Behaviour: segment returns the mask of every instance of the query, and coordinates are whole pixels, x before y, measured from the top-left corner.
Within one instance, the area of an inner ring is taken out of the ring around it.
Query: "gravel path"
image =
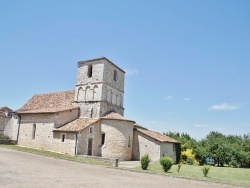
[[[61,188],[83,188],[91,187],[98,188],[114,188],[121,187],[138,188],[142,187],[145,188],[172,187],[199,188],[204,187],[209,188],[228,187],[230,186],[207,182],[183,179],[151,174],[141,173],[98,166],[83,164],[59,159],[42,156],[34,154],[26,153],[3,148],[0,147],[0,187],[9,188],[42,188],[46,187]]]

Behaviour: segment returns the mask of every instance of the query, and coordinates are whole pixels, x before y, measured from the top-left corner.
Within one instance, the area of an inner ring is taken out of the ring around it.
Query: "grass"
[[[161,174],[166,174],[174,176],[185,177],[201,180],[207,180],[212,181],[229,184],[245,186],[250,186],[250,169],[244,168],[219,167],[217,167],[211,166],[211,167],[206,178],[204,176],[201,170],[202,166],[192,165],[182,165],[179,174],[177,171],[178,165],[173,165],[171,169],[166,173],[163,171],[162,167],[159,162],[155,162],[157,163],[151,163],[149,166],[147,171],[148,171]],[[141,167],[137,167],[134,169],[138,170],[141,170]]]
[[[0,147],[8,148],[9,149],[13,149],[19,151],[20,151],[37,154],[40,155],[52,157],[61,159],[73,161],[82,163],[98,165],[108,166],[112,166],[111,165],[101,161],[85,157],[79,156],[75,156],[64,154],[57,153],[49,151],[36,149],[31,148],[21,147],[17,145],[8,145],[2,144]]]

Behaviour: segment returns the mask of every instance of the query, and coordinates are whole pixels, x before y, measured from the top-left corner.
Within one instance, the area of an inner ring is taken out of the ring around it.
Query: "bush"
[[[160,163],[162,166],[164,171],[166,172],[170,170],[173,164],[173,162],[172,158],[167,157],[163,157],[160,159]]]
[[[191,158],[188,157],[186,161],[186,164],[191,165],[195,164],[194,163],[194,159],[192,158]]]
[[[202,170],[204,177],[206,177],[210,169],[210,166],[205,166],[200,170]]]
[[[141,157],[141,167],[144,171],[145,170],[147,169],[150,162],[150,159],[148,154],[147,154]]]
[[[198,163],[195,159],[195,154],[194,156],[193,151],[192,149],[188,149],[186,150],[181,152],[181,161],[185,164],[194,165],[192,164]]]
[[[236,159],[234,158],[236,157],[232,157],[231,161],[229,162],[229,166],[236,168],[238,167],[238,164]]]
[[[177,172],[179,173],[182,165],[180,162],[177,166]]]

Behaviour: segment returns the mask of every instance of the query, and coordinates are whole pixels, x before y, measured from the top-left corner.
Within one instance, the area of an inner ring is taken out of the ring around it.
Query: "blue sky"
[[[126,71],[125,92],[125,116],[148,128],[159,132],[173,131],[186,132],[196,139],[204,138],[210,131],[217,131],[227,134],[234,134],[241,135],[250,132],[250,89],[249,85],[250,75],[250,1],[245,0],[237,1],[224,0],[218,1],[194,1],[141,0],[133,1],[82,1],[68,1],[62,0],[44,1],[15,1],[1,0],[0,5],[0,77],[1,81],[0,106],[8,106],[15,110],[20,108],[33,94],[74,89],[76,79],[77,61],[105,56]]]

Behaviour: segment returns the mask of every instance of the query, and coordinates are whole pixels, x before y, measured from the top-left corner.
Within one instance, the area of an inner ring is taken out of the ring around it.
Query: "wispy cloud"
[[[138,74],[139,71],[136,69],[125,69],[126,74],[129,75],[133,75]]]
[[[211,110],[236,110],[240,109],[240,106],[234,105],[230,105],[226,103],[221,103],[223,104],[214,105],[209,108]]]
[[[174,97],[170,96],[166,96],[165,98],[164,96],[164,100],[170,100]]]
[[[193,126],[196,126],[194,127],[200,128],[207,127],[207,125],[201,124],[197,124]]]
[[[187,102],[191,100],[190,98],[183,98],[182,100],[186,101]]]

